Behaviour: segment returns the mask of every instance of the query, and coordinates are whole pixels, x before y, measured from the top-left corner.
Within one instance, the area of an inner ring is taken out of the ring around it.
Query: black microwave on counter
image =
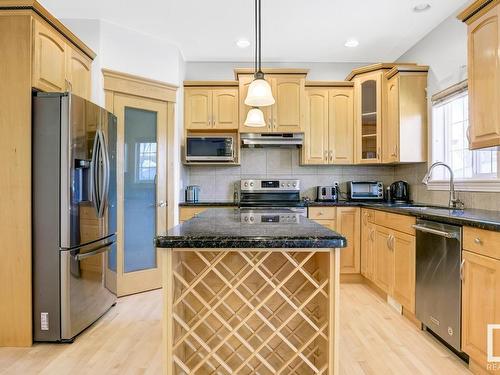
[[[235,161],[235,137],[230,135],[215,135],[211,136],[199,135],[188,135],[186,138],[185,153],[185,162],[222,162],[229,163]]]

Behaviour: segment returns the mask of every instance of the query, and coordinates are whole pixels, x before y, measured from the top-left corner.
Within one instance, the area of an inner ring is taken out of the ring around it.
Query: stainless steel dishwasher
[[[462,227],[426,220],[418,219],[415,226],[416,232],[416,317],[429,329],[457,351],[461,353],[461,249]]]

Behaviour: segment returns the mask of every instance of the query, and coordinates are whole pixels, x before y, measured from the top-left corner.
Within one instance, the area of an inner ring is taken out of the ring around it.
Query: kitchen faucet
[[[427,172],[422,181],[423,184],[427,185],[431,176],[431,173],[434,168],[438,166],[442,166],[448,169],[450,174],[450,191],[449,202],[448,207],[455,209],[464,209],[464,203],[460,199],[456,197],[454,182],[454,174],[450,166],[445,163],[441,162],[434,162],[429,168]]]

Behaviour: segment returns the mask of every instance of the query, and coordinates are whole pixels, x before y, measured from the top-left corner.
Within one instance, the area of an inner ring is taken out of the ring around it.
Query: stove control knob
[[[283,183],[281,183],[281,187],[285,187],[285,184]]]
[[[293,183],[293,187],[296,187],[298,185],[295,183]]]
[[[287,185],[287,187],[290,187],[291,186],[289,182]]]
[[[254,222],[255,218],[254,220],[254,217],[250,217],[250,221],[253,222]]]
[[[253,187],[254,185],[254,183],[252,182],[250,182],[250,186]]]
[[[248,187],[248,182],[245,182],[244,185],[246,187]]]
[[[246,221],[247,223],[249,219],[246,215],[244,218],[245,223]]]
[[[294,215],[292,218],[293,223],[294,222],[298,221],[297,220],[297,219]]]

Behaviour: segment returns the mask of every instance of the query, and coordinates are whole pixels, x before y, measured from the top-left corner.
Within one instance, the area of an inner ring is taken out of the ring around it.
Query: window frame
[[[429,146],[429,156],[427,165],[428,169],[432,165],[434,152],[433,133],[434,107],[441,103],[449,101],[458,96],[468,91],[467,79],[432,96],[430,103],[430,113]],[[469,192],[500,192],[500,148],[497,154],[497,178],[455,178],[455,190]],[[449,179],[432,179],[432,176],[427,185],[427,190],[440,191],[449,191]],[[477,163],[479,158],[473,157],[472,163]]]

